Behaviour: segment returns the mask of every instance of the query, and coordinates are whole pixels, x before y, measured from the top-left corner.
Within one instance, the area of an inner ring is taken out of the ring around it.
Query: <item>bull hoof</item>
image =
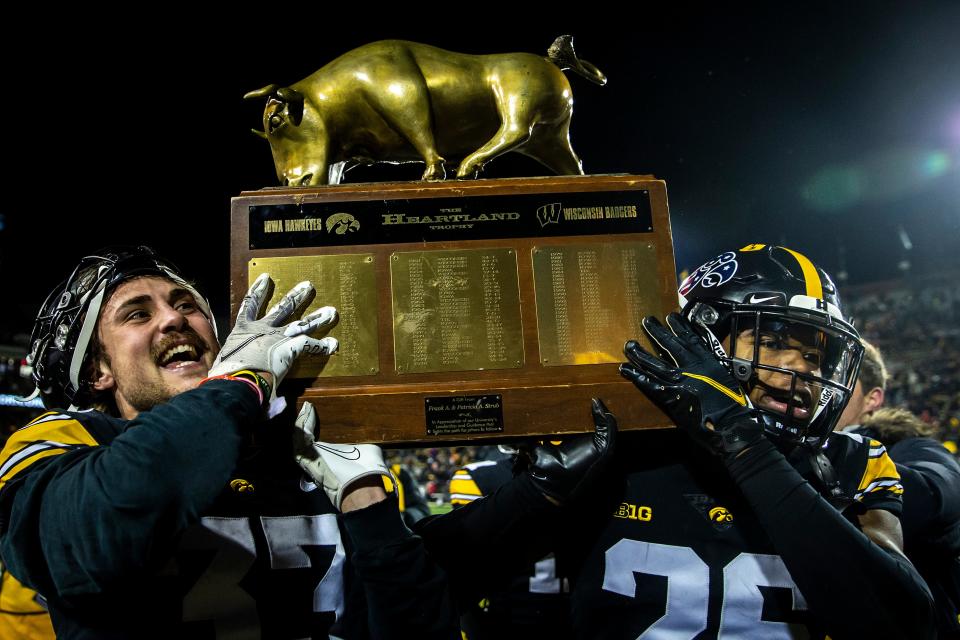
[[[461,165],[457,173],[457,179],[475,179],[480,176],[482,169],[482,165],[479,164],[471,166]]]
[[[438,160],[440,161],[428,165],[422,177],[422,180],[429,181],[437,181],[444,180],[446,176],[445,168],[443,159]]]

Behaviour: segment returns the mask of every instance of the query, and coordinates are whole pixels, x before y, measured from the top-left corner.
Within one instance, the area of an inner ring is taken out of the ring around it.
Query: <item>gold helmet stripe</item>
[[[796,258],[801,268],[806,286],[806,295],[821,300],[823,299],[823,292],[822,283],[815,266],[806,256],[785,247],[781,247]]]

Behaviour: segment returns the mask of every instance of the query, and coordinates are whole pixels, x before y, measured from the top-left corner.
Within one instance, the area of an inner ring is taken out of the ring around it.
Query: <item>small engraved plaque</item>
[[[296,363],[287,377],[300,378],[373,375],[379,372],[379,348],[374,256],[370,254],[336,255],[256,258],[249,262],[249,282],[262,273],[269,273],[275,284],[274,295],[267,305],[267,310],[296,284],[304,280],[311,280],[318,294],[303,316],[322,306],[335,306],[339,314],[339,321],[329,334],[340,341],[340,350],[332,356],[323,358],[304,355]]]
[[[523,343],[516,252],[512,249],[489,248],[448,251],[396,252],[390,258],[396,372],[404,374],[429,372],[517,368],[523,365]]]
[[[657,293],[656,253],[652,244],[641,242],[607,242],[586,244],[569,244],[533,248],[533,262],[541,365],[545,366],[614,363],[623,361],[622,349],[626,340],[643,335],[640,324],[642,317],[655,305]]]
[[[455,436],[466,434],[503,432],[502,397],[498,394],[482,395],[441,397],[425,397],[426,426],[428,435]]]

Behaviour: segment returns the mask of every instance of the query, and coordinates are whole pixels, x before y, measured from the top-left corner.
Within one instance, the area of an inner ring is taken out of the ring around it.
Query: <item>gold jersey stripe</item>
[[[864,473],[858,488],[858,492],[862,492],[874,482],[885,480],[894,480],[899,482],[900,478],[899,474],[894,463],[884,449],[882,455],[868,457],[866,463]]]
[[[17,450],[28,444],[43,441],[54,441],[67,444],[95,446],[99,444],[96,440],[80,422],[72,418],[65,416],[63,418],[43,420],[39,418],[28,425],[12,434],[4,448],[3,461],[9,456],[9,452]]]
[[[450,480],[449,491],[452,497],[455,494],[464,498],[471,496],[477,498],[482,497],[483,494],[479,487],[473,479],[468,477],[466,478],[455,476]],[[465,500],[458,503],[464,505]]]
[[[4,570],[0,579],[0,611],[5,613],[26,614],[45,614],[47,610],[37,602],[37,592],[21,584],[12,574]]]
[[[52,411],[48,411],[38,416],[33,420],[25,426],[28,427],[42,421],[46,418],[51,416],[58,415],[58,412]]]
[[[798,262],[801,268],[806,286],[807,296],[822,300],[823,294],[822,282],[813,263],[805,256],[792,250],[783,247],[783,249],[792,255]]]
[[[854,496],[854,500],[861,501],[864,495],[869,494],[887,493],[895,495],[902,495],[904,491],[902,485],[898,480],[883,480],[876,481],[867,486],[863,491],[857,492]]]
[[[64,452],[70,448],[78,445],[97,446],[98,442],[94,438],[80,422],[68,416],[60,416],[53,411],[39,417],[27,426],[18,430],[11,435],[0,454],[0,489],[4,486],[10,479],[37,460]]]
[[[11,469],[0,478],[0,491],[6,485],[8,481],[14,477],[22,471],[38,461],[44,458],[65,453],[68,449],[60,448],[47,448],[26,458],[10,468]]]
[[[388,494],[396,492],[398,504],[398,508],[401,513],[405,511],[405,488],[400,480],[401,470],[401,464],[393,464],[391,467],[392,476],[383,475],[381,476],[385,490]]]

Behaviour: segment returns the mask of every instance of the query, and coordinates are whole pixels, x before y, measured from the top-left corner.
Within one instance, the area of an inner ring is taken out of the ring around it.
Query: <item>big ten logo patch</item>
[[[644,522],[648,522],[652,520],[652,508],[648,506],[638,505],[624,502],[618,506],[613,515],[617,518],[635,520]]]

